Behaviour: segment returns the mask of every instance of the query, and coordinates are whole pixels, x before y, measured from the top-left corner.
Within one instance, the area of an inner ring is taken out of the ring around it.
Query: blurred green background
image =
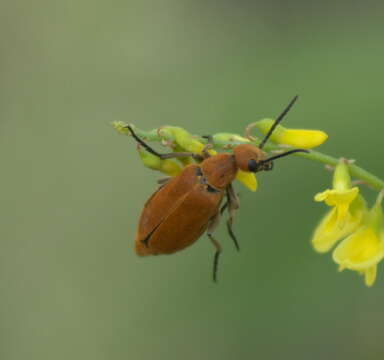
[[[140,165],[132,139],[118,135],[109,124],[115,120],[131,122],[146,130],[165,124],[182,126],[199,135],[225,131],[242,133],[246,124],[266,116],[276,116],[296,93],[301,98],[284,123],[288,126],[324,129],[330,136],[322,151],[352,158],[371,171],[383,177],[382,144],[384,126],[383,77],[384,50],[383,3],[366,1],[291,1],[113,0],[109,1],[1,0],[0,9],[0,135],[1,186],[0,249],[0,360],[65,359],[222,359],[384,359],[384,291],[382,267],[375,286],[368,290],[355,272],[338,273],[329,255],[316,255],[309,244],[310,233],[326,209],[312,200],[315,193],[329,186],[331,177],[320,165],[295,157],[280,161],[273,172],[259,175],[259,191],[253,194],[237,183],[242,205],[234,226],[243,250],[236,253],[223,225],[217,234],[224,248],[218,286],[211,283],[212,246],[204,235],[192,248],[172,256],[137,258],[133,251],[133,239],[139,214],[144,202],[154,190],[159,175]],[[369,190],[364,193],[372,200],[373,194]]]

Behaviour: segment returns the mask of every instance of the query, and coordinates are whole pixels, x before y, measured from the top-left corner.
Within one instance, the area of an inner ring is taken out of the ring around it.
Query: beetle
[[[207,150],[210,146],[209,143],[204,149],[202,155],[188,152],[176,152],[165,154],[161,154],[154,150],[135,134],[134,130],[128,125],[127,127],[133,138],[149,152],[157,156],[161,159],[179,158],[191,156],[199,162],[187,166],[177,175],[161,185],[157,191],[147,200],[141,213],[135,239],[135,248],[137,255],[141,256],[165,254],[171,254],[181,250],[194,243],[205,231],[216,250],[213,263],[213,281],[217,281],[218,260],[222,250],[220,244],[213,235],[221,216],[226,208],[228,212],[227,229],[238,251],[239,245],[232,228],[234,214],[240,205],[232,184],[238,170],[256,173],[256,172],[273,170],[273,160],[299,152],[309,152],[303,149],[295,149],[269,157],[262,149],[274,130],[297,100],[297,95],[291,101],[281,114],[277,117],[269,131],[259,145],[243,144],[236,145],[233,149],[233,153],[220,153],[216,155],[210,156]],[[221,204],[226,196],[226,201],[224,205]]]

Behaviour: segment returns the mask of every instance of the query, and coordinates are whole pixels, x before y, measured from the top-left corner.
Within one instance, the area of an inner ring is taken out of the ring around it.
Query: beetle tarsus
[[[233,231],[232,226],[232,218],[228,218],[226,224],[227,222],[227,229],[230,236],[233,241],[237,251],[240,251],[240,247],[237,239]]]
[[[208,237],[209,237],[213,245],[215,246],[216,250],[215,255],[214,253],[213,270],[213,280],[216,284],[218,281],[217,274],[218,270],[219,258],[221,254],[222,251],[221,246],[218,242],[212,235],[211,233],[208,233]]]
[[[214,257],[213,266],[213,280],[216,284],[217,282],[217,276],[219,260],[220,255],[222,251],[221,245],[220,244],[213,236],[213,234],[215,230],[219,223],[220,218],[220,214],[218,211],[210,221],[208,225],[207,232],[207,234],[211,242],[214,246],[216,250]]]
[[[221,253],[220,251],[216,251],[214,256],[213,271],[213,280],[216,284],[218,281],[217,277],[217,273],[219,258]]]

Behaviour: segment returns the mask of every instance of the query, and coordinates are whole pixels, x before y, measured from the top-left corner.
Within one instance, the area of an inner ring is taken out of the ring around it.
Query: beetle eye
[[[257,172],[259,169],[259,164],[253,159],[252,159],[248,161],[248,170],[251,172]]]

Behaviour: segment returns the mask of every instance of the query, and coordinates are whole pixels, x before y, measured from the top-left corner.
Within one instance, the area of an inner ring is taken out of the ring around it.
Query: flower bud
[[[156,156],[150,153],[138,146],[139,155],[142,161],[145,166],[154,170],[157,170],[169,176],[175,176],[180,173],[182,169],[177,163],[172,160],[168,159],[163,160]]]
[[[126,135],[130,135],[130,133],[127,127],[127,126],[128,125],[121,121],[114,121],[113,123],[112,121],[112,126],[121,134]]]
[[[275,129],[269,139],[274,142],[278,144],[282,144],[304,149],[310,149],[319,146],[327,140],[328,136],[325,132],[318,130],[294,129],[290,129],[286,128],[279,124]],[[254,123],[254,126],[264,135],[266,135],[274,123],[274,119],[264,119]]]
[[[176,127],[166,126],[168,127],[163,127],[159,129],[159,134],[161,135],[165,132],[171,133],[173,137],[176,144],[184,151],[192,152],[200,155],[205,145],[200,142],[193,136],[181,127]]]
[[[230,145],[231,147],[239,144],[248,143],[250,142],[250,140],[244,137],[240,136],[236,134],[228,133],[218,133],[213,136],[214,143],[221,146],[226,146]]]

